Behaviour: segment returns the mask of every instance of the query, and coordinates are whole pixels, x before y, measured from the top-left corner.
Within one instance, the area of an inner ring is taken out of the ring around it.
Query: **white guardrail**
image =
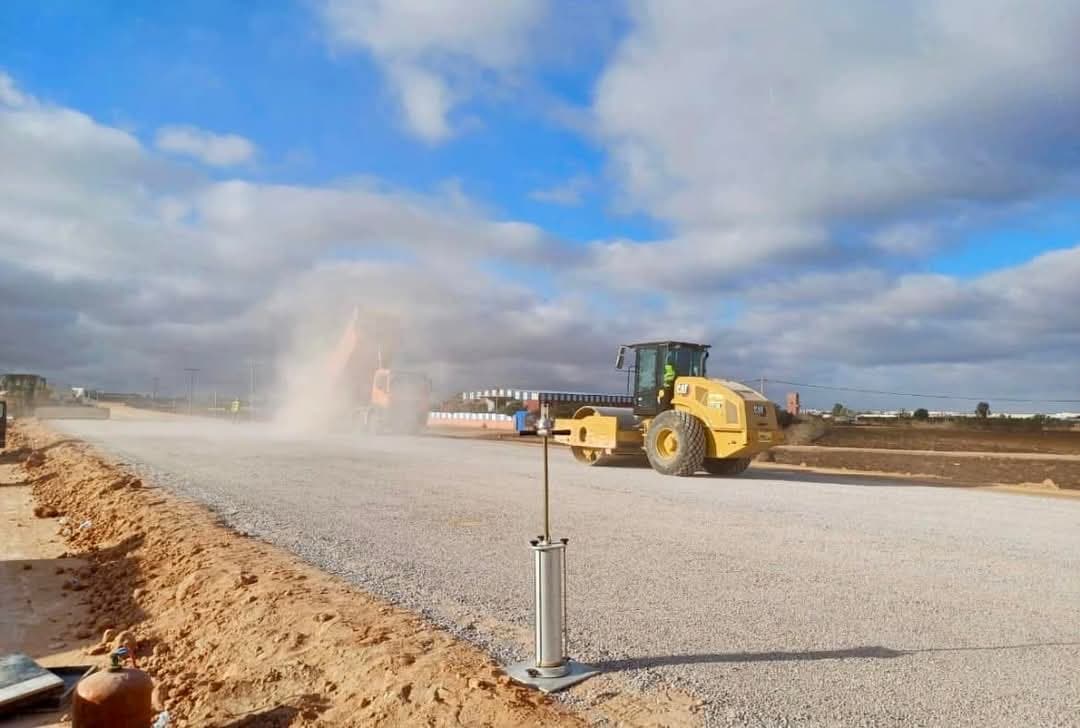
[[[442,412],[429,412],[429,420],[448,420],[488,422],[513,422],[514,418],[510,415],[495,413]]]

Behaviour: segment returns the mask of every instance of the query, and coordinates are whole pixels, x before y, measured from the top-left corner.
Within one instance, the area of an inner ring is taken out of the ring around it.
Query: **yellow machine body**
[[[678,377],[675,382],[671,408],[688,413],[701,422],[705,433],[706,459],[748,459],[783,442],[783,432],[779,425],[775,405],[760,393],[738,382],[700,377]],[[570,418],[556,420],[555,430],[569,430],[571,434],[556,436],[556,440],[571,447],[575,458],[588,464],[601,464],[620,457],[643,456],[645,439],[654,417],[635,417],[630,409],[593,407],[582,407]]]

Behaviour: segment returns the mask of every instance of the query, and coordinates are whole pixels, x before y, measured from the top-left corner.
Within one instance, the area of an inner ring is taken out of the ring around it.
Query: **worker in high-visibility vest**
[[[664,369],[661,392],[659,397],[660,403],[664,409],[670,408],[674,394],[674,388],[677,375],[675,364],[675,352],[672,351],[667,354]]]
[[[237,397],[233,399],[230,405],[230,409],[232,420],[235,422],[239,420],[240,407],[241,405],[240,401]]]

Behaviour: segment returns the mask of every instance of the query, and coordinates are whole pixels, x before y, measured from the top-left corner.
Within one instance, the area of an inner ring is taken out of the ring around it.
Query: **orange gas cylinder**
[[[72,728],[150,728],[154,715],[151,700],[153,684],[148,674],[134,667],[128,668],[121,667],[121,659],[129,654],[125,648],[120,648],[111,654],[112,665],[105,671],[98,672],[80,681],[74,693],[72,709]]]

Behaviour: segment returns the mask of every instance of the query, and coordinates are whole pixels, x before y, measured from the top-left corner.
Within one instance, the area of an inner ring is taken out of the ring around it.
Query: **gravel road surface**
[[[739,479],[671,479],[638,468],[585,468],[557,449],[552,460],[554,536],[569,536],[571,652],[638,687],[673,684],[704,699],[707,725],[1080,726],[1080,501],[878,481],[750,471]],[[526,541],[540,529],[540,449],[504,443],[433,438],[291,438],[273,435],[267,427],[174,419],[163,421],[68,421],[53,424],[106,450],[177,493],[208,503],[231,525],[278,544],[367,589],[413,608],[503,657],[522,654],[530,632],[531,554]]]

